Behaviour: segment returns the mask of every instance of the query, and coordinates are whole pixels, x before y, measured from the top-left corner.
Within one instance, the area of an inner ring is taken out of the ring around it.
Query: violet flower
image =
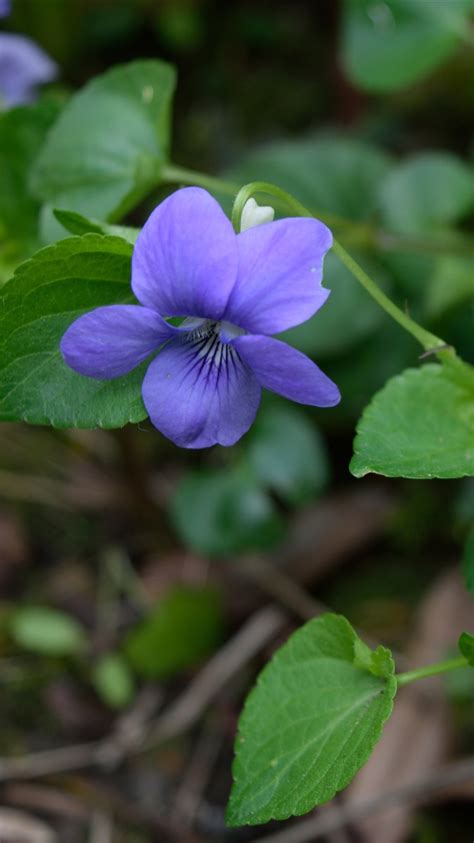
[[[161,347],[145,374],[142,390],[144,404],[155,427],[180,447],[201,448],[218,444],[231,446],[249,429],[257,413],[262,387],[302,404],[329,408],[340,401],[339,389],[307,356],[271,336],[309,319],[326,301],[330,291],[321,286],[323,257],[332,244],[331,232],[319,221],[307,218],[290,218],[253,227],[237,235],[217,202],[206,191],[195,187],[177,190],[154,210],[137,239],[132,260],[132,289],[140,304],[104,306],[82,316],[69,327],[62,339],[61,350],[66,363],[74,370],[91,378],[106,379],[124,376]],[[186,317],[178,328],[166,321],[164,317]]]
[[[11,12],[11,0],[0,0],[0,19],[4,18],[9,16]]]
[[[58,71],[56,63],[33,41],[27,37],[19,34],[1,32],[0,37],[0,104],[2,100],[9,106],[22,105],[34,100],[37,87],[52,81],[57,77]]]

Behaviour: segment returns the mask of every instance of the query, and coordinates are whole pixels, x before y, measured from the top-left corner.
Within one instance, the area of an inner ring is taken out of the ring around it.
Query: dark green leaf
[[[61,225],[71,234],[81,236],[88,233],[96,233],[121,237],[134,245],[141,229],[126,226],[114,225],[100,222],[100,221],[86,217],[76,212],[58,209],[53,209],[54,216]]]
[[[474,595],[474,525],[468,533],[464,548],[462,560],[462,567],[464,578],[468,591]]]
[[[33,185],[39,197],[52,207],[66,208],[109,221],[116,221],[147,194],[159,182],[161,169],[168,156],[170,107],[175,84],[175,73],[170,65],[155,60],[147,60],[116,67],[91,81],[86,87],[72,98],[51,130],[37,160],[33,175]]]
[[[450,0],[446,3],[420,0],[392,0],[380,3],[373,0],[345,0],[343,40],[343,59],[348,75],[356,85],[373,92],[386,92],[403,87],[424,77],[450,56],[456,50],[472,4],[471,0]]]
[[[223,471],[190,472],[182,481],[172,501],[170,514],[174,525],[183,542],[197,552],[212,556],[222,556],[271,547],[282,537],[283,525],[270,498],[252,476],[239,469]]]
[[[10,633],[17,644],[23,648],[37,652],[47,656],[55,656],[76,655],[84,650],[86,641],[84,630],[73,617],[57,610],[46,607],[32,607],[19,608],[12,616],[10,622]]]
[[[5,287],[1,296],[0,323],[0,420],[22,420],[37,424],[49,424],[59,427],[118,427],[144,419],[147,415],[141,397],[143,366],[125,377],[109,381],[100,381],[80,376],[67,367],[60,354],[59,343],[67,327],[83,313],[102,305],[133,302],[129,281],[132,246],[122,239],[91,234],[83,237],[70,238],[42,250],[18,269],[14,277]]]
[[[474,385],[471,389],[466,376],[466,385],[455,379],[450,371],[440,365],[432,364],[416,369],[409,369],[389,381],[375,396],[364,412],[358,426],[350,469],[357,478],[372,472],[388,476],[414,478],[451,478],[474,474]]]
[[[254,688],[248,697],[240,720],[233,771],[235,780],[226,817],[231,825],[255,824],[302,814],[327,801],[348,784],[370,755],[392,710],[392,701],[397,689],[394,675],[377,676],[354,665],[354,650],[358,637],[345,617],[329,614],[312,620],[292,635],[261,673]]]
[[[260,483],[277,493],[291,504],[299,505],[309,500],[324,489],[328,479],[329,469],[328,458],[324,444],[316,427],[302,412],[290,407],[271,406],[260,413],[248,438],[244,443],[246,457]]]
[[[211,652],[218,644],[222,634],[222,621],[220,601],[215,591],[209,588],[201,588],[180,586],[172,589],[152,610],[144,620],[128,637],[125,648],[127,656],[137,673],[148,678],[165,678],[199,662]]]
[[[470,665],[474,667],[474,635],[463,631],[459,639],[458,646],[461,653],[467,660]]]

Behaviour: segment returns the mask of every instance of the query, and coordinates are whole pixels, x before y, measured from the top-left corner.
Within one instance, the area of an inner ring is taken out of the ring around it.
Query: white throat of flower
[[[273,221],[275,213],[274,209],[269,206],[259,206],[254,198],[249,198],[242,209],[240,231],[242,232],[250,228]]]

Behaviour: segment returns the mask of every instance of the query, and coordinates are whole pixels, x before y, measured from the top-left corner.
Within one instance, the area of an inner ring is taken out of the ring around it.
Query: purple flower
[[[155,427],[181,447],[194,448],[234,444],[251,426],[259,405],[262,387],[304,404],[328,408],[341,400],[337,386],[305,355],[269,335],[279,333],[308,319],[326,300],[330,292],[321,286],[323,257],[333,242],[329,230],[319,221],[306,218],[290,218],[260,225],[236,235],[218,203],[204,189],[187,187],[174,193],[154,210],[136,241],[132,262],[132,289],[141,305],[104,306],[84,315],[72,324],[63,337],[60,348],[68,366],[89,378],[107,379],[125,375],[161,347],[160,353],[150,362],[142,387],[143,402]],[[165,321],[165,317],[186,317],[178,328]]]
[[[34,42],[25,36],[13,33],[0,33],[0,101],[4,100],[8,106],[20,105],[30,102],[35,98],[36,88],[40,85],[53,81],[57,77],[58,69],[54,61]]]
[[[9,16],[11,12],[11,0],[0,0],[0,19],[4,18]]]

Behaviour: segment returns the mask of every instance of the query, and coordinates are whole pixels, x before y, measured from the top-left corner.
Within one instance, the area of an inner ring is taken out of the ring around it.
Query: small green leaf
[[[182,480],[171,502],[170,515],[174,526],[184,543],[197,552],[211,556],[223,556],[253,550],[265,549],[274,545],[282,538],[283,524],[271,499],[255,479],[238,468],[233,470],[189,472]]]
[[[70,100],[50,132],[36,162],[32,182],[38,196],[52,207],[65,208],[112,222],[117,220],[146,195],[160,181],[160,171],[168,156],[170,107],[175,84],[175,70],[168,64],[153,60],[145,60],[113,68],[90,82]]]
[[[152,679],[164,678],[175,674],[200,661],[212,652],[220,641],[222,633],[222,617],[219,597],[213,589],[179,586],[172,589],[151,611],[141,624],[129,634],[125,647],[126,654],[134,669],[142,676]]]
[[[445,60],[456,50],[471,7],[471,0],[451,0],[447,3],[418,0],[392,0],[381,3],[370,0],[344,0],[343,61],[350,79],[357,85],[366,90],[380,93],[397,89],[423,78]]]
[[[324,443],[316,427],[302,412],[290,407],[272,406],[261,412],[248,438],[244,443],[245,455],[251,466],[256,477],[260,483],[280,495],[291,504],[300,505],[312,498],[323,490],[328,481],[329,469],[328,459]]]
[[[474,208],[474,169],[452,154],[446,153],[423,153],[401,163],[392,170],[380,184],[380,201],[384,221],[393,231],[408,235],[435,231],[462,218]]]
[[[370,755],[392,710],[392,701],[396,691],[396,680],[392,674],[382,678],[354,665],[354,650],[357,634],[343,616],[327,614],[310,621],[290,637],[264,669],[247,699],[240,720],[233,771],[234,783],[227,813],[228,823],[233,826],[262,823],[275,819],[282,820],[294,815],[298,816],[327,801],[348,784]]]
[[[37,652],[47,656],[58,656],[77,655],[84,650],[86,643],[86,637],[83,629],[73,617],[57,610],[46,607],[32,607],[19,608],[12,616],[10,620],[10,633],[15,642],[23,648]]]
[[[14,277],[4,288],[0,300],[0,420],[22,420],[37,424],[48,424],[59,427],[111,428],[142,420],[147,416],[141,397],[141,386],[145,364],[124,377],[109,381],[100,381],[78,375],[66,366],[60,353],[59,343],[67,327],[83,313],[101,305],[134,302],[129,280],[132,246],[121,239],[90,234],[83,237],[68,238],[40,251],[30,260],[19,267]]]
[[[434,272],[427,289],[426,298],[426,308],[431,318],[438,318],[451,308],[474,301],[474,271],[472,259],[455,257],[447,255],[439,259],[436,263]]]
[[[467,660],[470,665],[474,667],[474,635],[463,631],[459,639],[458,646],[461,653]]]
[[[453,478],[474,474],[474,389],[455,380],[445,366],[430,364],[417,369],[409,369],[388,381],[382,390],[378,392],[365,410],[358,424],[350,470],[357,477],[362,477],[371,472],[391,477],[405,477],[414,479]]]
[[[464,548],[462,559],[462,568],[467,590],[474,595],[474,525],[468,533]]]
[[[141,229],[125,226],[113,225],[101,222],[97,220],[88,218],[76,212],[58,209],[53,209],[54,216],[61,225],[71,234],[81,236],[88,233],[96,233],[121,237],[134,245]]]
[[[100,697],[106,704],[112,708],[122,708],[129,704],[133,697],[134,693],[134,681],[128,665],[124,658],[118,653],[110,653],[101,657],[95,665],[92,674],[92,681],[97,692]]]
[[[354,645],[354,666],[367,670],[374,675],[379,677],[386,678],[394,674],[395,666],[394,661],[390,650],[380,645],[373,652],[361,639],[357,638]]]

